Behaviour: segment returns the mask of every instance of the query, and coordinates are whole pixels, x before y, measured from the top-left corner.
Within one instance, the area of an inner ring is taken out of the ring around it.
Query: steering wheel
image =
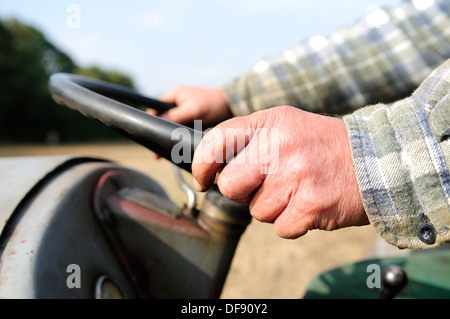
[[[177,124],[149,114],[137,107],[150,108],[163,112],[175,106],[164,102],[141,95],[137,91],[121,86],[102,81],[67,73],[55,73],[49,79],[49,89],[53,99],[58,103],[80,112],[87,117],[94,119],[119,132],[134,141],[190,172],[194,151],[203,137],[203,132],[181,125]],[[172,154],[174,150],[179,151],[176,158]],[[130,103],[136,107],[128,105]]]

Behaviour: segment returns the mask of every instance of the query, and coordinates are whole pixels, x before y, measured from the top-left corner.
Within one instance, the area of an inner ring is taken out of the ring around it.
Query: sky
[[[58,0],[0,0],[0,18],[16,18],[41,30],[52,43],[72,57],[77,64],[86,67],[95,65],[124,72],[132,77],[138,90],[151,97],[157,97],[176,85],[219,86],[249,71],[261,59],[281,52],[314,35],[330,35],[339,28],[352,23],[379,7],[399,4],[400,0],[194,0],[107,0],[72,0],[68,1]]]

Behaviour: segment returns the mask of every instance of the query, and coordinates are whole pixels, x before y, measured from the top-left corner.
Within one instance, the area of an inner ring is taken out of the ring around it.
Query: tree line
[[[127,74],[114,70],[106,70],[96,66],[86,67],[79,67],[69,55],[63,52],[50,42],[41,31],[32,26],[22,23],[15,19],[0,20],[0,143],[59,143],[81,141],[114,140],[123,138],[119,134],[74,111],[55,103],[51,97],[48,88],[48,80],[50,75],[57,72],[65,72],[78,74],[134,88],[133,80]]]

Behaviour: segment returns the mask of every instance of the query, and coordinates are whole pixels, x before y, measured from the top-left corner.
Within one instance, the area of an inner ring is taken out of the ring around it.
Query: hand
[[[342,120],[310,113],[291,107],[284,106],[257,112],[245,117],[237,117],[223,122],[207,133],[195,152],[192,167],[195,188],[200,191],[206,191],[215,181],[224,196],[239,203],[248,204],[253,217],[263,222],[273,222],[275,231],[280,236],[286,238],[296,238],[313,229],[331,230],[349,226],[363,225],[368,223],[357,184],[346,127]]]
[[[202,127],[205,129],[215,125],[233,116],[228,105],[225,93],[222,88],[189,87],[188,86],[179,86],[172,89],[159,98],[164,102],[177,104],[177,106],[162,114],[158,114],[153,110],[148,110],[149,114],[157,115],[170,121],[185,125],[191,125],[194,120],[202,120]]]

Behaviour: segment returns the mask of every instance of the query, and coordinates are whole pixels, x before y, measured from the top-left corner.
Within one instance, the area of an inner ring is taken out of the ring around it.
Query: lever
[[[408,281],[407,276],[402,267],[396,265],[392,265],[385,268],[382,273],[382,285],[379,296],[379,299],[392,299],[407,285]]]

